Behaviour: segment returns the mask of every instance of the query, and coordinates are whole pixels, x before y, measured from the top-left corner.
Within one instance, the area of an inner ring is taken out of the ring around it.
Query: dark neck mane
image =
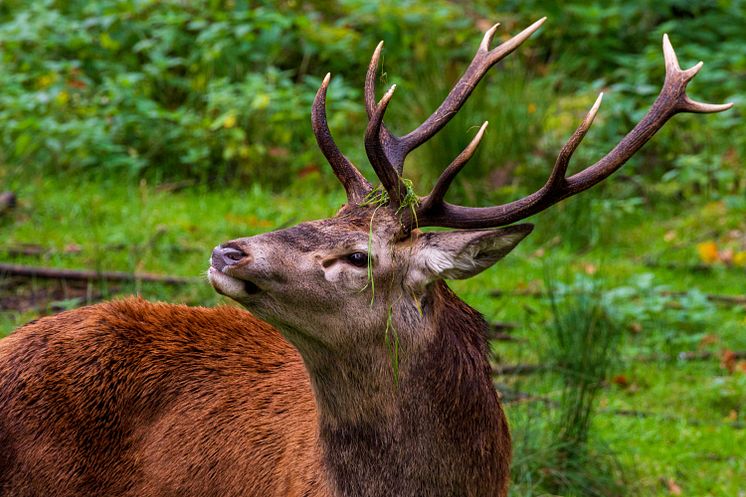
[[[485,332],[486,324],[480,314],[458,299],[443,282],[432,285],[419,325],[424,329],[407,331],[430,336],[417,350],[402,350],[400,382],[396,385],[385,365],[376,365],[374,360],[357,365],[359,377],[377,374],[383,381],[357,385],[361,390],[356,399],[337,399],[342,403],[355,403],[360,406],[359,415],[342,419],[329,412],[335,394],[348,396],[351,389],[336,389],[315,377],[319,372],[310,371],[319,405],[320,427],[325,467],[340,496],[463,496],[479,495],[504,496],[506,488],[510,456],[510,440],[506,421],[493,388],[486,351]],[[355,380],[355,373],[342,366],[337,374]]]

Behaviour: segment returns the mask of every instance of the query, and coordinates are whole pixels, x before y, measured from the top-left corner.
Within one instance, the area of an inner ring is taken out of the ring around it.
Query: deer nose
[[[225,267],[231,266],[236,264],[248,257],[246,253],[232,244],[226,244],[215,247],[211,256],[211,265],[216,269],[221,270]]]

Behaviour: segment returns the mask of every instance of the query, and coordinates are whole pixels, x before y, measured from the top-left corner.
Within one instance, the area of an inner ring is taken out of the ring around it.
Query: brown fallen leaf
[[[721,353],[721,365],[724,369],[728,370],[729,373],[733,373],[735,371],[737,363],[737,357],[736,353],[731,350],[727,349],[723,349]]]
[[[667,482],[667,487],[671,495],[675,495],[677,496],[682,495],[682,491],[681,487],[677,484],[673,478],[668,478]]]
[[[611,379],[611,383],[617,385],[622,388],[626,388],[629,387],[630,383],[629,379],[624,375],[620,374],[615,376]]]
[[[708,345],[711,345],[716,343],[719,341],[719,337],[715,334],[709,333],[701,338],[699,342],[699,345],[700,349]]]

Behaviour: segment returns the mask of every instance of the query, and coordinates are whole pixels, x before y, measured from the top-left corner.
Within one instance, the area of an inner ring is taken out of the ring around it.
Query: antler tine
[[[366,153],[377,175],[383,186],[389,195],[390,203],[394,208],[400,205],[402,197],[400,175],[389,160],[386,154],[386,148],[387,142],[381,139],[381,130],[383,123],[383,116],[397,86],[393,84],[381,99],[369,120],[364,139]]]
[[[499,24],[495,24],[485,34],[478,50],[465,72],[436,111],[414,130],[401,138],[405,155],[429,139],[447,124],[462,106],[490,68],[515,50],[536,31],[545,21],[547,17],[543,17],[519,33],[490,51],[489,46]]]
[[[335,174],[342,184],[347,194],[348,202],[357,204],[361,202],[370,190],[371,186],[368,182],[352,163],[344,156],[336,145],[327,124],[326,107],[326,95],[331,76],[328,72],[314,98],[311,115],[312,128],[319,147],[331,166]]]
[[[369,120],[375,111],[377,104],[375,97],[375,77],[384,42],[380,41],[376,47],[370,61],[366,75],[364,89],[366,110]]]
[[[544,188],[555,188],[564,182],[566,173],[570,159],[590,128],[600,107],[604,94],[601,92],[584,119],[579,126],[560,151],[556,160],[555,165]]]
[[[428,196],[421,200],[419,211],[426,212],[435,209],[441,204],[453,180],[456,176],[471,158],[479,145],[486,129],[489,123],[485,121],[469,144],[451,163],[443,172],[440,176],[431,192]]]
[[[472,208],[454,205],[443,202],[417,212],[417,222],[419,226],[439,226],[457,228],[481,228],[501,226],[529,217],[566,198],[588,189],[602,181],[617,170],[653,136],[674,115],[681,112],[707,113],[724,111],[732,107],[733,103],[711,104],[697,102],[686,96],[686,86],[702,66],[701,62],[687,70],[681,70],[675,53],[668,38],[665,34],[663,40],[666,75],[661,92],[646,115],[611,151],[597,162],[567,179],[565,175],[569,160],[590,127],[601,102],[601,94],[581,124],[562,149],[547,181],[542,188],[528,196],[504,205],[484,208]]]
[[[366,75],[364,90],[366,112],[370,121],[375,111],[377,106],[375,96],[375,78],[384,42],[382,40],[377,46],[371,58]],[[389,131],[382,122],[379,132],[380,140],[384,143],[397,148],[401,140]],[[385,148],[384,151],[386,153],[387,159],[393,166],[398,174],[402,175],[403,171],[403,156],[392,153]],[[396,157],[402,157],[400,161]]]
[[[429,139],[447,124],[463,105],[480,81],[491,67],[511,53],[535,32],[546,21],[544,17],[492,50],[488,49],[499,24],[495,24],[485,34],[478,50],[465,72],[436,111],[414,130],[401,137],[394,135],[384,125],[380,125],[380,139],[385,144],[384,151],[388,161],[394,168],[398,174],[402,174],[404,161],[407,155],[413,150]],[[366,74],[365,89],[366,110],[370,120],[375,110],[375,75],[380,57],[383,42],[380,42],[374,52]]]
[[[442,179],[453,165],[446,169],[430,195],[421,201],[416,213],[417,222],[418,226],[445,226],[465,228],[474,228],[483,227],[481,218],[474,221],[473,226],[470,220],[460,219],[461,224],[457,226],[451,226],[448,216],[449,211],[464,213],[469,212],[484,214],[491,210],[494,215],[500,214],[506,215],[510,207],[517,210],[530,208],[542,200],[547,198],[551,193],[562,189],[565,185],[565,175],[570,159],[590,128],[599,109],[604,93],[600,93],[593,105],[579,126],[563,147],[559,153],[549,177],[541,189],[529,196],[504,206],[485,208],[470,208],[451,205],[443,201],[447,189],[450,184],[450,179],[445,185],[445,189],[441,187]],[[482,137],[478,134],[469,146],[470,148],[478,138]],[[485,128],[486,122],[480,132]],[[440,185],[442,190],[437,190]]]

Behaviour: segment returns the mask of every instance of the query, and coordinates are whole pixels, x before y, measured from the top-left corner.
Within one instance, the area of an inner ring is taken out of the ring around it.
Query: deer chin
[[[208,271],[208,279],[213,287],[218,293],[237,300],[261,293],[261,288],[251,281],[236,278],[228,275],[211,266]]]

